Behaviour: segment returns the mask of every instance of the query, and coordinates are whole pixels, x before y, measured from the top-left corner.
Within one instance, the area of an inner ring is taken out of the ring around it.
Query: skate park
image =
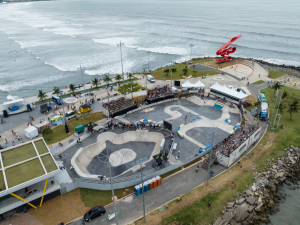
[[[215,141],[220,142],[232,133],[234,127],[240,124],[240,113],[237,107],[229,102],[225,103],[221,106],[217,104],[217,99],[203,98],[196,96],[192,96],[185,99],[166,101],[159,104],[155,104],[146,110],[140,110],[112,119],[112,123],[117,123],[136,124],[141,121],[147,121],[150,123],[160,125],[159,127],[147,129],[119,128],[102,133],[96,137],[95,143],[88,146],[67,151],[66,154],[70,151],[70,165],[75,169],[70,175],[78,178],[93,179],[98,179],[102,176],[109,177],[108,158],[111,164],[111,171],[113,179],[130,177],[136,174],[140,169],[140,165],[133,167],[131,166],[132,162],[142,159],[147,159],[142,165],[144,171],[158,171],[163,168],[172,167],[177,167],[184,164],[195,156],[199,156],[199,150],[202,149],[201,155],[205,155],[211,144],[207,139],[207,132],[214,127],[216,128]],[[153,157],[161,153],[165,154],[168,157],[163,166],[157,166]],[[172,124],[173,137],[170,130],[164,129],[161,126],[165,120]]]

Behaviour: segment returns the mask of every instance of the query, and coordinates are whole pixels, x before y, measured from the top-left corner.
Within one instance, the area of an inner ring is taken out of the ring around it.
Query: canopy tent
[[[217,93],[218,93],[225,96],[226,97],[232,98],[238,100],[243,100],[249,95],[242,93],[244,92],[239,92],[234,89],[231,89],[229,88],[225,85],[222,86],[220,85],[216,82],[213,86],[210,87],[211,91]]]
[[[23,131],[25,131],[25,135],[26,137],[31,139],[35,137],[39,136],[38,129],[36,127],[29,125],[30,126]]]
[[[182,83],[182,87],[185,88],[190,88],[195,87],[193,88],[198,87],[205,87],[205,85],[199,80],[194,84],[191,83],[187,80],[183,85]]]
[[[195,87],[187,80],[183,85],[182,83],[182,87],[186,88],[191,87]]]
[[[205,87],[205,86],[199,79],[194,85],[194,87]]]

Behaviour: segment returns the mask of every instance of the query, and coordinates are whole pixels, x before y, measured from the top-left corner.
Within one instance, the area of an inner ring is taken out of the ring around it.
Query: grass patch
[[[276,79],[285,75],[289,74],[289,72],[285,71],[281,71],[269,70],[269,77],[272,79]]]
[[[56,143],[67,138],[75,133],[75,127],[80,126],[78,125],[83,125],[83,121],[81,116],[77,119],[75,118],[69,121],[68,122],[70,133],[66,133],[64,125],[60,125],[52,129],[53,133],[46,137],[45,136],[45,141],[48,145]],[[91,122],[95,122],[105,118],[105,116],[102,111],[101,112],[93,113],[84,115],[85,124],[86,123]],[[49,140],[48,138],[49,136]]]
[[[41,159],[44,165],[47,172],[48,173],[49,173],[58,169],[50,154],[48,154],[46,155],[41,157]]]
[[[258,80],[260,81],[257,81],[251,84],[255,85],[259,85],[264,83],[266,82],[262,80]]]
[[[81,198],[85,205],[85,206],[90,208],[94,207],[98,205],[103,206],[108,204],[112,202],[112,192],[111,190],[107,191],[82,188],[81,187],[80,192]],[[119,199],[129,194],[131,192],[127,191],[126,193],[125,189],[115,189],[114,191],[114,195]],[[131,190],[134,191],[133,188],[134,187],[130,187]]]
[[[32,144],[31,143],[18,147],[14,148],[14,149],[2,152],[2,155],[4,167],[26,160],[34,157],[37,156],[36,152]]]
[[[44,175],[45,173],[39,159],[34,159],[19,165],[9,168],[5,170],[8,186],[9,187],[13,187],[20,184],[40,176]]]
[[[84,90],[78,91],[73,92],[77,94],[81,93],[84,93],[89,91],[93,91],[97,90],[101,88],[105,88],[106,87],[106,83],[105,85],[103,85],[96,87]],[[38,104],[39,103],[52,101],[52,95],[51,98],[48,98],[44,100],[35,102],[35,104]],[[133,81],[138,80],[138,78],[134,77],[130,80],[129,79],[124,82],[125,83]],[[62,98],[66,97],[70,97],[71,93],[67,93],[69,94],[64,94],[63,93]],[[115,83],[109,83],[109,85],[117,85],[117,82],[113,82]],[[91,97],[93,97],[92,95]],[[121,85],[121,82],[120,83]]]
[[[34,143],[36,147],[39,154],[41,155],[49,152],[46,146],[47,145],[45,145],[43,140],[38,140],[40,141],[35,141]]]
[[[237,197],[236,196],[236,191],[241,191],[246,189],[248,184],[254,181],[252,177],[252,172],[244,171],[241,176],[237,177],[234,181],[237,187],[232,190],[229,184],[225,188],[218,192],[210,193],[203,197],[198,201],[181,209],[175,213],[167,217],[162,220],[162,224],[170,224],[175,221],[175,217],[177,222],[183,222],[187,224],[196,224],[200,223],[210,224],[210,220],[214,219],[214,214],[218,217],[222,215],[222,210],[224,210],[224,205],[229,201],[235,201]],[[208,207],[208,201],[212,202],[211,203],[211,208]]]
[[[182,64],[177,64],[173,66],[172,67],[173,69],[176,68],[176,72],[172,72],[172,78],[173,80],[180,79],[184,79],[183,74],[184,74],[182,70],[187,66],[187,69],[188,71],[186,76],[192,75],[194,77],[192,78],[198,77],[214,75],[219,74],[219,72],[215,71],[198,71],[189,69],[188,66],[192,64],[180,63]],[[151,71],[151,75],[157,80],[164,80],[162,79],[170,80],[171,78],[171,67],[169,67],[161,69],[158,69]],[[197,60],[193,61],[192,60],[193,64],[199,63],[203,64],[204,62],[213,61],[210,59],[203,60],[205,59],[201,60]],[[168,77],[165,72],[164,74],[164,70],[168,68],[169,70],[170,70]]]
[[[164,174],[160,175],[161,179],[163,179],[181,170],[181,167],[180,167],[176,169],[175,169]]]
[[[4,180],[3,173],[4,172],[0,171],[0,188],[4,190],[6,189],[5,183]]]

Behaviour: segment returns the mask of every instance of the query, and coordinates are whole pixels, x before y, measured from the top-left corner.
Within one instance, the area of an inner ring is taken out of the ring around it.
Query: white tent
[[[39,136],[38,129],[36,127],[29,125],[29,127],[24,130],[25,132],[25,136],[31,139],[35,137]]]
[[[182,84],[183,89],[184,88],[195,87],[187,80],[184,84]]]
[[[205,86],[199,79],[194,85],[194,87],[205,87]]]
[[[244,92],[239,92],[234,89],[231,89],[226,86],[226,85],[223,86],[219,85],[217,82],[212,86],[209,88],[213,91],[212,92],[218,93],[225,96],[238,100],[243,100],[249,95],[242,93]]]
[[[17,100],[7,101],[9,102],[4,102],[3,104],[6,109],[10,107],[16,106],[20,106],[24,105],[24,99],[15,99]]]

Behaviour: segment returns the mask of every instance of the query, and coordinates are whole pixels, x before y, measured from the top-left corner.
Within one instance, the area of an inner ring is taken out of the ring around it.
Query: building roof
[[[46,179],[55,175],[60,172],[58,167],[43,138],[40,138],[35,140],[23,143],[17,146],[11,147],[0,151],[0,197],[21,189],[25,187]]]
[[[210,87],[210,89],[213,89],[219,92],[233,97],[239,99],[243,99],[247,97],[249,95],[242,93],[244,92],[239,92],[234,89],[231,89],[229,88],[225,85],[222,86],[216,82],[213,86]]]

